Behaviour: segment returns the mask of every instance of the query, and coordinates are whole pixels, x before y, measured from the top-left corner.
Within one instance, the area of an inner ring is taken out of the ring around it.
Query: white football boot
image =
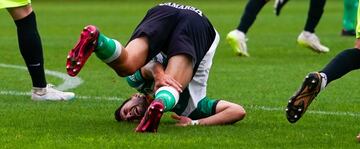
[[[48,84],[45,88],[41,88],[33,87],[32,92],[32,100],[37,101],[45,101],[47,100],[52,101],[56,101],[65,100],[65,101],[73,99],[75,96],[75,94],[71,92],[65,92],[54,89],[52,84]]]
[[[330,51],[329,48],[321,44],[319,38],[313,33],[307,31],[303,31],[298,37],[297,41],[300,45],[311,49],[316,52],[323,53],[329,52]]]
[[[245,34],[242,32],[236,29],[230,32],[229,32],[226,38],[231,47],[235,53],[236,54],[240,56],[244,56],[248,57],[250,56],[247,51],[247,47],[246,43],[247,39]]]

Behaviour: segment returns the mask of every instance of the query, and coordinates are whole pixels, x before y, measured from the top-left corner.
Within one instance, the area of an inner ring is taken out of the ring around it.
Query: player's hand
[[[174,88],[179,92],[181,93],[182,91],[182,85],[172,77],[166,74],[162,74],[164,75],[158,75],[154,77],[155,84],[154,85],[154,91],[155,91],[159,88],[163,86],[170,86]]]
[[[190,125],[191,125],[191,123],[192,119],[189,118],[184,116],[180,116],[176,114],[172,114],[171,117],[177,121],[176,126],[180,126],[184,127]]]

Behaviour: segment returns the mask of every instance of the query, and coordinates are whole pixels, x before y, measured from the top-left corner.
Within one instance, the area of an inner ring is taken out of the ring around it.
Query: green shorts
[[[0,9],[7,8],[17,7],[24,6],[31,3],[31,0],[0,0]]]
[[[205,118],[213,115],[216,114],[216,107],[219,100],[209,99],[211,98],[206,97],[205,98],[201,100],[198,104],[196,109],[192,112],[191,113],[188,117],[194,120]]]

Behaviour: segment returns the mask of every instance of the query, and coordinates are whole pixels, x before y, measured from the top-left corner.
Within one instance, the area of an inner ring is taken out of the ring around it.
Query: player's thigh
[[[0,2],[0,5],[5,5],[4,6],[5,9],[6,7],[8,11],[11,16],[14,20],[19,20],[24,18],[30,14],[33,11],[29,1],[20,1],[18,2],[13,2],[13,4],[8,4],[10,3],[4,4],[6,3],[2,4],[4,2]],[[0,6],[1,9],[2,6]],[[8,0],[4,0],[6,1]]]
[[[128,43],[128,45],[120,52],[122,52],[119,57],[110,63],[107,64],[116,71],[119,76],[127,76],[132,74],[143,66],[145,65],[148,54],[149,48],[148,43],[148,39],[145,37],[141,37],[134,39]]]

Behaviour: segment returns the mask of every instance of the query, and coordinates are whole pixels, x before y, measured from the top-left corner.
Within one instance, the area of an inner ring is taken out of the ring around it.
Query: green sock
[[[126,77],[126,82],[127,80],[128,85],[138,90],[140,90],[144,84],[145,82],[145,81],[141,73],[140,69],[138,70],[132,75]]]
[[[98,43],[96,48],[95,51],[94,51],[98,58],[105,62],[106,63],[108,63],[114,60],[119,57],[122,49],[121,44],[117,41],[113,39],[109,38],[104,35],[100,33],[98,39]]]
[[[164,105],[164,112],[170,111],[175,105],[179,99],[179,94],[173,87],[169,87],[168,86],[164,87],[160,87],[156,92],[155,96],[155,100],[161,101]]]
[[[344,8],[343,25],[343,29],[345,29],[347,31],[351,30],[355,30],[356,22],[357,12],[358,0],[344,0]]]

